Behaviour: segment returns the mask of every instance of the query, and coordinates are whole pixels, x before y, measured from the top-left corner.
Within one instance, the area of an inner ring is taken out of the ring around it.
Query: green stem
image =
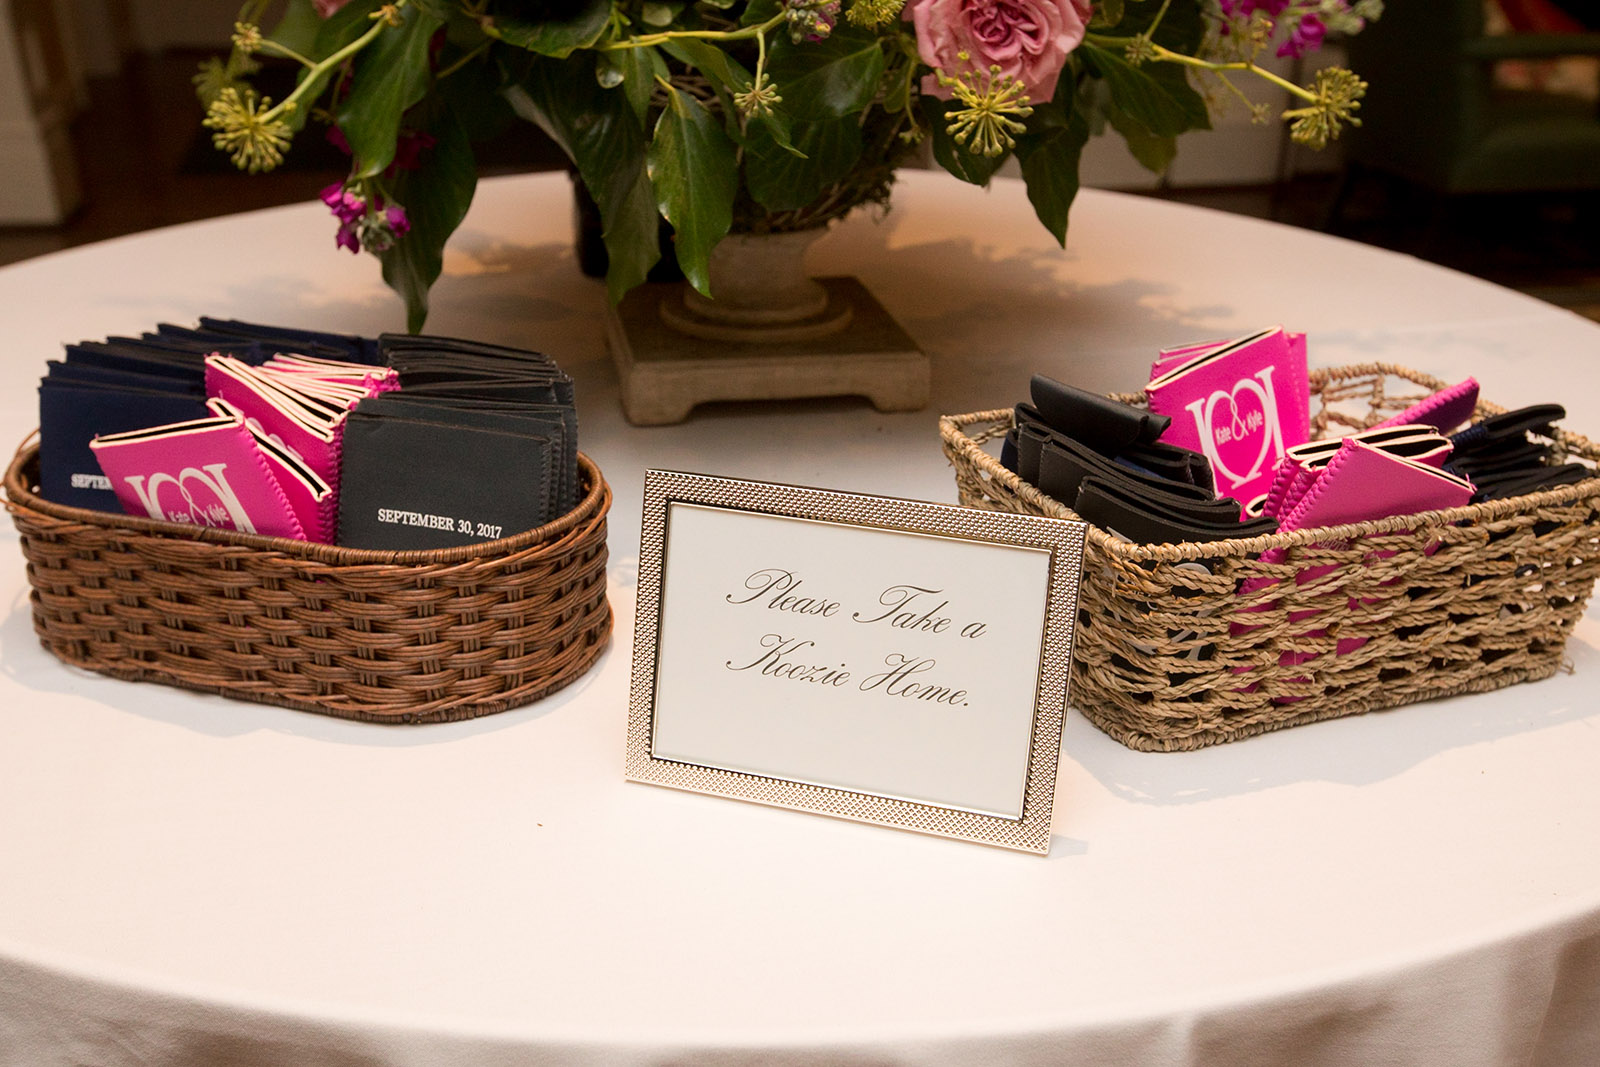
[[[1313,93],[1251,62],[1246,61],[1226,62],[1211,62],[1176,52],[1151,42],[1149,46],[1153,51],[1152,61],[1169,62],[1214,72],[1241,71],[1253,74],[1303,100],[1314,103],[1316,98]],[[1092,44],[1109,49],[1126,48],[1134,39],[1089,34],[1084,38]]]
[[[1171,0],[1163,0],[1161,7],[1149,26],[1145,30],[1143,35],[1148,38],[1152,38],[1159,26],[1170,5]]]
[[[756,67],[753,77],[753,86],[759,88],[763,79],[766,59],[766,38],[763,33],[756,37],[758,52]]]
[[[315,95],[314,90],[320,89],[321,76],[330,71],[361,51],[376,39],[389,25],[381,10],[374,15],[374,25],[357,39],[310,68],[307,74],[291,94],[260,117],[262,122],[270,122],[299,106],[300,99],[307,95]],[[392,7],[397,10],[404,7],[408,0],[392,0]]]
[[[436,80],[441,80],[451,75],[485,52],[490,46],[490,42],[486,40],[482,43],[440,71],[436,76]]]
[[[263,15],[270,4],[270,0],[248,0],[242,5],[237,21],[252,25],[259,25]]]
[[[368,206],[368,214],[378,214],[374,206],[380,197],[386,204],[393,204],[397,202],[382,181],[377,178],[363,180],[368,187],[364,192],[363,198]],[[377,193],[377,197],[372,196],[373,191]]]
[[[315,62],[295,51],[269,39],[262,39],[259,50],[263,52],[293,60],[308,68],[315,68]]]
[[[733,31],[665,31],[597,45],[600,50],[610,51],[653,46],[675,39],[693,39],[723,41],[749,39],[753,37],[764,39],[766,33],[776,28],[786,20],[786,15],[780,14],[763,23]]]
[[[1254,102],[1227,77],[1219,75],[1218,81],[1245,105],[1247,109],[1255,107]]]

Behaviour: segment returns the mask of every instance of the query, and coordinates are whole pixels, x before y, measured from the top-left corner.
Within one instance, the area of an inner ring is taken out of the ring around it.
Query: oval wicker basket
[[[1360,524],[1198,544],[1133,545],[1091,527],[1087,539],[1071,691],[1072,704],[1105,732],[1133,749],[1189,750],[1298,724],[1547,677],[1559,668],[1567,639],[1600,574],[1600,483],[1599,477],[1517,498]],[[967,506],[1076,519],[1071,510],[1020,479],[980,446],[1011,429],[1010,409],[942,417],[942,446],[954,467],[960,500]],[[1310,373],[1314,437],[1375,424],[1446,384],[1402,367],[1377,363],[1317,370]],[[1576,434],[1558,430],[1550,443],[1562,460],[1600,461],[1600,446]],[[1266,549],[1281,549],[1281,562],[1262,561]],[[1144,394],[1124,394],[1116,399],[1143,404]],[[1504,409],[1480,402],[1479,417]]]
[[[574,681],[594,663],[609,641],[612,619],[606,595],[606,518],[612,494],[600,471],[585,455],[578,456],[585,496],[574,510],[549,524],[496,541],[456,548],[405,552],[354,549],[207,529],[57,505],[37,497],[37,445],[25,441],[5,474],[6,505],[20,534],[30,584],[34,627],[45,647],[65,662],[122,679],[155,682],[358,720],[414,723],[462,720],[530,703]]]

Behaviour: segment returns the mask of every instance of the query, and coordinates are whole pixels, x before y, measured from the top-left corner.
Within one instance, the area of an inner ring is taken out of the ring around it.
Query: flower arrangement
[[[1263,122],[1272,109],[1251,99],[1239,83],[1268,83],[1288,93],[1294,106],[1283,112],[1294,140],[1320,148],[1353,123],[1366,85],[1346,69],[1324,68],[1307,87],[1291,84],[1257,62],[1265,51],[1297,56],[1319,47],[1327,31],[1353,32],[1381,13],[1381,0],[290,0],[272,31],[261,28],[271,0],[247,0],[236,25],[229,57],[204,63],[195,81],[215,144],[245,171],[271,170],[311,119],[352,157],[348,179],[324,191],[339,247],[376,254],[386,280],[407,302],[409,327],[420,329],[446,241],[467,212],[477,179],[472,144],[517,117],[535,122],[563,148],[601,210],[613,301],[642,280],[660,255],[660,220],[671,224],[673,252],[688,282],[708,293],[707,256],[728,231],[782,231],[821,225],[861,204],[886,201],[894,169],[925,141],[938,164],[961,180],[983,184],[1014,155],[1040,222],[1064,244],[1082,148],[1093,131],[1116,130],[1143,164],[1159,173],[1173,160],[1177,135],[1210,126],[1210,111],[1236,98]],[[251,87],[261,57],[281,57],[301,67],[295,88],[277,103]]]

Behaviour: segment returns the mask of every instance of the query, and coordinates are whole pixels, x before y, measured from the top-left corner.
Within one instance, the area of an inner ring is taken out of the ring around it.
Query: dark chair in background
[[[1498,87],[1493,68],[1501,60],[1538,60],[1577,55],[1600,56],[1600,32],[1487,34],[1483,0],[1403,0],[1388,5],[1381,19],[1348,41],[1350,65],[1371,87],[1359,113],[1364,125],[1349,132],[1348,166],[1327,218],[1330,229],[1339,226],[1352,185],[1364,171],[1382,171],[1436,193],[1435,207],[1442,212],[1447,194],[1600,191],[1600,114],[1594,101],[1575,96]]]

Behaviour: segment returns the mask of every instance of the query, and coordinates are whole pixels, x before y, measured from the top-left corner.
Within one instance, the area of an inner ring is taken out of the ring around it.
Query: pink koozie
[[[235,358],[213,355],[206,358],[205,383],[208,398],[222,398],[247,417],[256,421],[264,432],[295,451],[325,483],[337,487],[343,411],[335,412],[306,403],[304,399],[284,392],[278,385]]]
[[[1442,389],[1393,417],[1378,424],[1376,428],[1405,424],[1423,424],[1435,427],[1442,433],[1448,433],[1470,419],[1475,414],[1480,385],[1471,377],[1462,382]]]
[[[245,418],[246,428],[250,431],[261,457],[273,475],[304,535],[305,540],[320,543],[332,543],[334,536],[326,511],[331,490],[296,453],[264,432],[257,423]],[[226,417],[244,416],[219,397],[207,401],[207,407],[216,415]]]
[[[1351,523],[1462,506],[1469,502],[1474,490],[1469,482],[1427,464],[1394,456],[1362,440],[1346,438],[1334,458],[1280,524],[1285,531]]]
[[[127,513],[184,524],[305,540],[304,534],[272,472],[261,457],[254,438],[239,416],[204,419],[97,437],[90,446]]]
[[[1147,387],[1150,409],[1173,420],[1162,441],[1202,452],[1212,464],[1218,493],[1248,502],[1269,492],[1276,469],[1286,450],[1309,439],[1309,405],[1305,337],[1276,327],[1218,347],[1206,348],[1154,378]]]

